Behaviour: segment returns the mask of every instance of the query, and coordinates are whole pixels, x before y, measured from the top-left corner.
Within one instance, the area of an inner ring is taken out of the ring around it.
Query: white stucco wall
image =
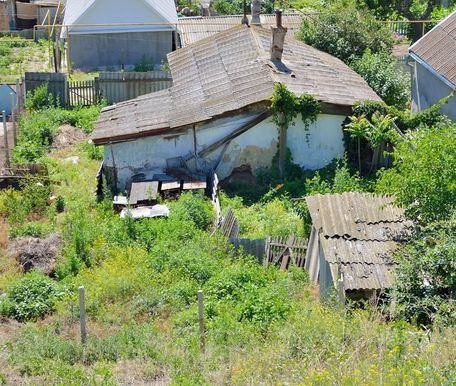
[[[105,165],[113,167],[112,155],[113,153],[117,170],[118,188],[124,190],[131,176],[137,173],[145,173],[147,178],[152,178],[154,174],[162,173],[166,165],[166,159],[187,155],[194,152],[195,147],[192,127],[185,131],[174,134],[144,138],[111,145],[107,145],[105,149]],[[321,114],[315,124],[311,125],[307,132],[300,117],[295,120],[294,125],[288,129],[287,143],[295,163],[306,169],[319,169],[329,164],[334,158],[341,157],[344,151],[342,124],[344,116]],[[220,180],[229,177],[234,169],[248,164],[254,174],[260,169],[269,167],[278,148],[279,137],[277,128],[270,117],[243,134],[232,140],[222,156],[222,147],[207,155],[204,161],[215,167]],[[217,120],[200,126],[196,128],[196,147],[197,153],[226,136],[252,119],[255,114],[251,113]]]

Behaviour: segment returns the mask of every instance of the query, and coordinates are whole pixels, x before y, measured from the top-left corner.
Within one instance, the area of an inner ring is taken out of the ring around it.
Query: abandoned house
[[[67,42],[70,59],[74,68],[90,70],[130,68],[141,63],[145,65],[158,67],[166,59],[166,55],[176,48],[176,30],[177,16],[174,0],[67,0],[62,31],[62,36]]]
[[[306,198],[312,221],[312,228],[307,249],[305,267],[309,274],[311,281],[320,286],[320,296],[324,299],[330,297],[332,292],[339,294],[339,299],[368,299],[379,295],[381,291],[390,288],[392,283],[392,272],[395,264],[392,255],[407,237],[411,223],[404,217],[404,210],[392,204],[393,199],[389,197],[383,197],[365,193],[350,192],[338,194],[314,195]]]
[[[344,154],[343,130],[342,125],[356,100],[381,100],[364,80],[340,60],[285,35],[286,30],[279,22],[277,27],[270,30],[255,26],[239,25],[180,49],[167,56],[174,84],[171,88],[150,94],[103,109],[93,134],[94,144],[105,145],[104,175],[118,192],[127,192],[133,178],[140,173],[143,179],[150,179],[171,167],[182,166],[194,172],[215,171],[221,181],[237,170],[247,170],[254,175],[260,169],[270,167],[281,141],[281,148],[288,147],[295,163],[306,169],[320,169]],[[321,102],[321,112],[316,121],[307,128],[299,116],[289,128],[285,136],[281,135],[269,112],[270,99],[276,82],[281,82],[297,95],[309,92]],[[273,37],[280,38],[272,51],[271,42]]]
[[[456,38],[454,31],[456,28],[456,10],[425,35],[409,48],[409,54],[413,62],[412,97],[412,111],[417,112],[425,109],[433,105],[443,98],[449,95],[456,88]],[[453,120],[456,120],[456,98],[453,97],[446,105],[442,107],[442,112]]]

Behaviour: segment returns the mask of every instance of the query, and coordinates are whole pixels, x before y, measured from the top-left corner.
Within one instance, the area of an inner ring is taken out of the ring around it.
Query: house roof
[[[226,15],[224,16],[208,16],[186,17],[182,17],[178,19],[178,28],[183,46],[186,46],[236,26],[240,25],[243,15]],[[300,29],[302,22],[303,15],[297,14],[283,14],[282,19],[282,25],[288,29],[288,33],[292,36]],[[261,26],[268,28],[276,25],[276,16],[271,14],[260,14]],[[247,15],[250,25],[251,19],[251,15]]]
[[[93,6],[101,0],[67,0],[65,10],[64,20],[63,24],[69,26],[74,24],[78,24],[78,20]],[[175,24],[177,23],[177,14],[173,0],[140,0],[153,9],[162,16],[164,22]],[[136,20],[130,20],[126,14],[120,16],[124,19],[123,23],[132,23]],[[102,25],[104,22],[101,18],[103,15],[101,13],[99,22]],[[110,0],[114,2],[119,0]],[[108,15],[107,9],[105,15]]]
[[[282,59],[286,72],[281,72],[270,60],[271,31],[260,27],[239,25],[178,50],[168,55],[168,59],[173,81],[173,86],[157,95],[152,94],[130,101],[118,104],[103,110],[93,135],[94,142],[99,144],[161,133],[165,130],[172,130],[212,119],[270,99],[274,89],[274,83],[281,82],[297,95],[309,92],[326,105],[344,107],[346,111],[358,100],[381,100],[363,79],[340,60],[287,36]]]
[[[314,227],[319,233],[320,244],[331,270],[335,282],[342,273],[345,290],[366,289],[378,289],[390,287],[392,282],[392,271],[394,267],[393,253],[408,236],[408,227],[412,224],[405,217],[403,209],[393,205],[393,198],[363,193],[350,192],[341,194],[316,195],[306,198]]]
[[[430,31],[409,48],[410,55],[427,65],[430,70],[442,77],[453,87],[456,85],[456,10],[442,21]]]

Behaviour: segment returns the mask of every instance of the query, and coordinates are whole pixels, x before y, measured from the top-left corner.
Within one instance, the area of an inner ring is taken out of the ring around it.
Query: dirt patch
[[[8,255],[18,261],[24,272],[36,269],[41,271],[48,275],[53,274],[55,268],[56,258],[59,252],[61,243],[61,237],[57,234],[52,234],[44,239],[29,237],[20,237],[11,241],[8,247]]]
[[[83,142],[88,140],[89,136],[83,132],[78,128],[74,127],[70,125],[64,125],[58,128],[56,135],[55,134],[53,138],[52,149],[59,150],[67,148]]]

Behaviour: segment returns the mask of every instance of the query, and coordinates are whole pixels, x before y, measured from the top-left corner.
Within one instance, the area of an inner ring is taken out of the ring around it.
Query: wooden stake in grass
[[[203,291],[199,289],[198,294],[198,317],[199,321],[200,341],[200,349],[203,354],[205,351],[205,336],[204,315],[204,298]]]
[[[78,288],[79,292],[79,296],[80,316],[80,324],[81,338],[81,342],[84,346],[85,345],[87,341],[87,335],[86,320],[85,299],[85,290],[83,286],[82,286]]]
[[[8,137],[7,128],[6,115],[6,111],[2,111],[3,123],[4,144],[5,150],[5,166],[8,168],[10,168],[10,159],[9,148]]]

